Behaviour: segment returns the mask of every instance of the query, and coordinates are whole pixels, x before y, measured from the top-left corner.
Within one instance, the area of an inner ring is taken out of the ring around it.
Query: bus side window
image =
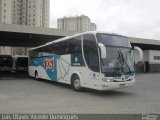
[[[81,51],[81,36],[79,36],[68,40],[68,44],[69,52],[72,53],[81,53],[82,49]]]
[[[68,42],[66,41],[63,41],[56,43],[53,45],[48,46],[50,47],[50,50],[51,54],[64,55],[69,54],[68,51]]]
[[[99,61],[98,52],[96,40],[94,35],[92,34],[85,34],[87,35],[83,35],[83,44],[84,56],[87,64],[90,69],[95,72],[99,72]]]
[[[85,66],[83,57],[82,52],[82,36],[79,36],[72,38],[68,40],[69,50],[70,55],[71,53],[71,65],[74,66],[84,66],[84,64]]]

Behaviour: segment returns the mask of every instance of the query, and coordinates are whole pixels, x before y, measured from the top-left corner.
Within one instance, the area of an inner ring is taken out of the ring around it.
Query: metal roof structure
[[[59,29],[50,28],[40,27],[25,26],[21,25],[7,24],[1,24],[0,22],[0,46],[8,46],[25,47],[36,47],[47,43],[58,39],[67,36],[71,36],[78,32],[76,31],[71,31]],[[142,48],[144,50],[160,50],[160,42],[159,40],[155,40],[138,38],[128,37],[128,38],[133,46],[138,46]],[[113,33],[108,33],[111,34]],[[113,34],[115,34],[114,32]]]
[[[137,46],[143,49],[144,50],[160,50],[160,40],[145,39],[139,38],[128,37],[128,38],[130,41],[132,46]]]
[[[62,37],[72,35],[76,33],[76,31],[70,31],[57,29],[41,27],[35,27],[19,25],[7,24],[0,24],[0,46],[11,46],[24,47],[22,46],[29,47],[33,47],[38,46]]]

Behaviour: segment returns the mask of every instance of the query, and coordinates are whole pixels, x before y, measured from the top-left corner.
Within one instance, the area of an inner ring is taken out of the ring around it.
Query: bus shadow
[[[92,89],[84,88],[83,91],[79,92],[76,93],[81,94],[85,94],[97,96],[102,97],[106,97],[121,96],[130,96],[134,95],[134,93],[125,91],[125,90],[123,91],[119,89],[120,90],[112,90],[100,91]],[[41,79],[40,81],[44,83],[53,85],[60,88],[61,89],[65,89],[75,92],[71,86],[71,85],[66,84],[53,81],[45,80]]]
[[[37,80],[33,78],[32,79],[34,80],[45,83],[45,84],[49,84],[52,85],[66,89],[69,88],[67,89],[72,89],[70,85],[68,84],[58,82],[54,81],[47,80],[41,79]]]
[[[121,96],[126,97],[124,96],[128,97],[126,96],[131,96],[135,95],[131,92],[124,91],[120,90],[109,90],[101,91],[89,89],[85,89],[85,92],[87,92],[87,94],[93,95],[101,97],[116,97]]]

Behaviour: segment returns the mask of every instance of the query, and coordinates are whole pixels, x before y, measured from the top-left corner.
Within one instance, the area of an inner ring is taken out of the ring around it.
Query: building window
[[[154,60],[160,60],[160,56],[154,56]]]

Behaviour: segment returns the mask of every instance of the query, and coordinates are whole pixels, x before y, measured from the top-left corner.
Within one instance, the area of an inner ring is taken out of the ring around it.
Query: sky
[[[160,40],[160,0],[50,0],[50,27],[52,28],[56,28],[57,26],[57,18],[61,18],[65,16],[77,16],[84,15],[88,16],[91,20],[92,22],[96,23],[98,32],[99,31],[104,31],[112,33],[115,33],[131,37],[133,37],[151,39]]]

